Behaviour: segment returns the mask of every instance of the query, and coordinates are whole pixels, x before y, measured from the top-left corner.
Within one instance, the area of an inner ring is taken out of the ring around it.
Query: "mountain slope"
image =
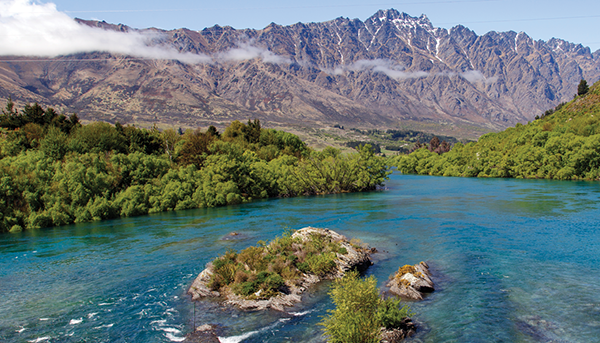
[[[117,120],[147,125],[155,122],[178,126],[201,126],[234,119],[259,118],[272,124],[325,125],[339,124],[362,127],[391,127],[411,123],[424,126],[432,124],[450,131],[465,128],[479,133],[497,130],[528,120],[562,101],[571,99],[580,80],[597,81],[600,77],[600,56],[587,48],[560,40],[534,41],[524,33],[492,32],[479,36],[464,26],[457,26],[449,30],[434,27],[426,16],[413,17],[395,10],[378,11],[364,22],[357,19],[338,18],[324,23],[300,23],[289,26],[270,25],[261,30],[238,30],[228,27],[215,26],[198,32],[185,29],[162,31],[154,29],[135,30],[126,26],[80,20],[80,24],[125,32],[151,32],[160,34],[153,44],[174,47],[180,52],[210,56],[211,62],[200,64],[188,64],[174,60],[149,60],[98,52],[66,56],[49,60],[15,57],[2,59],[27,61],[0,63],[0,97],[12,96],[17,103],[36,101],[72,112],[77,112],[85,119]]]
[[[600,179],[600,81],[592,86],[587,94],[577,97],[569,103],[559,105],[555,111],[548,111],[546,115],[526,125],[519,124],[502,132],[485,134],[475,143],[470,143],[466,145],[458,144],[449,152],[441,155],[422,149],[405,156],[398,156],[394,162],[403,173],[415,173],[429,175],[530,178],[560,179],[564,180],[575,179],[596,180]]]

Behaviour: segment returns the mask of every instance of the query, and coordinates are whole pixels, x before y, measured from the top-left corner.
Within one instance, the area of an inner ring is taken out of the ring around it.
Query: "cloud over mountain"
[[[83,52],[102,51],[144,58],[159,59],[175,59],[188,63],[202,63],[211,61],[209,56],[187,53],[180,53],[171,47],[161,46],[149,46],[152,41],[160,38],[158,33],[148,31],[142,32],[124,32],[112,31],[81,25],[64,13],[58,11],[53,3],[36,3],[29,0],[1,0],[0,5],[0,43],[3,47],[0,51],[0,55],[11,55],[52,57]]]
[[[351,64],[339,66],[328,72],[335,75],[341,75],[348,71],[369,71],[382,73],[393,79],[401,80],[405,79],[425,77],[429,75],[429,72],[421,71],[407,72],[403,66],[396,64],[392,61],[387,59],[375,59],[371,60],[361,59]]]
[[[486,84],[490,84],[496,82],[498,79],[498,77],[494,77],[486,78],[480,71],[476,70],[470,70],[460,74],[463,78],[472,83],[482,82]]]
[[[238,48],[231,49],[216,55],[215,58],[218,61],[240,61],[252,59],[257,58],[261,59],[263,62],[276,64],[285,63],[289,64],[291,61],[285,57],[279,56],[265,49],[254,46],[249,43],[240,43]]]
[[[0,0],[0,55],[51,57],[78,53],[99,51],[114,53],[143,58],[177,60],[188,64],[209,63],[216,61],[238,61],[256,58],[260,58],[267,63],[289,63],[288,59],[277,55],[265,49],[259,48],[246,43],[228,51],[217,54],[214,58],[206,54],[198,54],[178,51],[170,45],[155,43],[168,40],[168,35],[163,32],[148,30],[139,31],[135,30],[124,32],[82,25],[64,13],[57,10],[56,5],[52,3],[37,3],[30,0]]]

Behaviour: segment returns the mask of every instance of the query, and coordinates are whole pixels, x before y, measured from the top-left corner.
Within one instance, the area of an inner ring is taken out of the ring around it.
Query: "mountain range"
[[[318,127],[338,125],[361,128],[402,128],[407,126],[473,136],[529,121],[546,110],[573,98],[580,80],[585,78],[590,84],[600,79],[600,50],[593,53],[586,47],[555,38],[548,41],[534,40],[523,32],[489,32],[481,36],[461,25],[448,29],[434,27],[426,16],[416,17],[392,9],[379,11],[366,20],[340,18],[320,23],[299,23],[287,26],[272,24],[260,30],[215,26],[198,31],[183,29],[167,31],[152,28],[139,30],[124,25],[78,19],[79,24],[111,31],[144,34],[152,38],[147,45],[157,48],[175,50],[181,58],[161,59],[125,55],[98,51],[48,58],[17,56],[0,56],[0,99],[11,97],[16,104],[36,102],[68,113],[75,112],[84,120],[101,120],[149,126],[194,127],[223,124],[235,119],[258,119],[270,126],[293,125]]]

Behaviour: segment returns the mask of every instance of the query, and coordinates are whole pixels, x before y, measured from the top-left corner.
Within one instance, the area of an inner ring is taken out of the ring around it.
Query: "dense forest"
[[[26,106],[19,112],[10,100],[0,116],[0,232],[15,231],[126,216],[133,216],[164,211],[237,204],[261,198],[367,191],[383,184],[389,173],[385,160],[375,155],[370,146],[361,146],[355,154],[343,154],[334,148],[327,148],[322,151],[313,151],[296,136],[285,132],[262,128],[258,120],[244,122],[234,121],[221,133],[213,126],[204,131],[200,130],[179,132],[169,129],[161,132],[155,128],[150,130],[101,122],[82,125],[75,114],[68,117],[49,108],[45,109],[36,104]]]
[[[423,147],[408,155],[395,157],[391,163],[404,173],[431,175],[479,177],[539,178],[569,180],[600,180],[600,86],[598,82],[588,89],[587,85],[583,80],[573,101],[547,111],[533,121],[525,125],[519,124],[502,132],[483,135],[478,141],[466,144],[456,143],[451,151],[442,154]]]

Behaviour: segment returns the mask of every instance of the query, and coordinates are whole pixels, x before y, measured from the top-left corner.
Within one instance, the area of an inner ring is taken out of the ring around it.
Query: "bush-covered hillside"
[[[374,155],[369,146],[363,147],[356,153],[345,155],[332,148],[319,152],[311,150],[296,136],[285,132],[261,128],[259,121],[232,122],[221,135],[213,126],[206,131],[199,130],[183,132],[150,130],[98,122],[81,126],[76,115],[68,117],[37,105],[27,106],[18,112],[10,101],[0,117],[0,231],[14,231],[125,216],[132,216],[163,211],[236,204],[261,198],[362,191],[372,190],[383,183],[389,173],[384,160]]]
[[[477,142],[465,144],[457,143],[449,153],[438,154],[422,148],[408,155],[395,157],[392,161],[403,173],[413,173],[429,175],[487,177],[542,178],[568,180],[596,180],[600,178],[600,83],[596,82],[585,94],[577,96],[569,103],[560,105],[554,110],[546,111],[542,117],[525,125],[519,124],[502,132],[483,135]]]

